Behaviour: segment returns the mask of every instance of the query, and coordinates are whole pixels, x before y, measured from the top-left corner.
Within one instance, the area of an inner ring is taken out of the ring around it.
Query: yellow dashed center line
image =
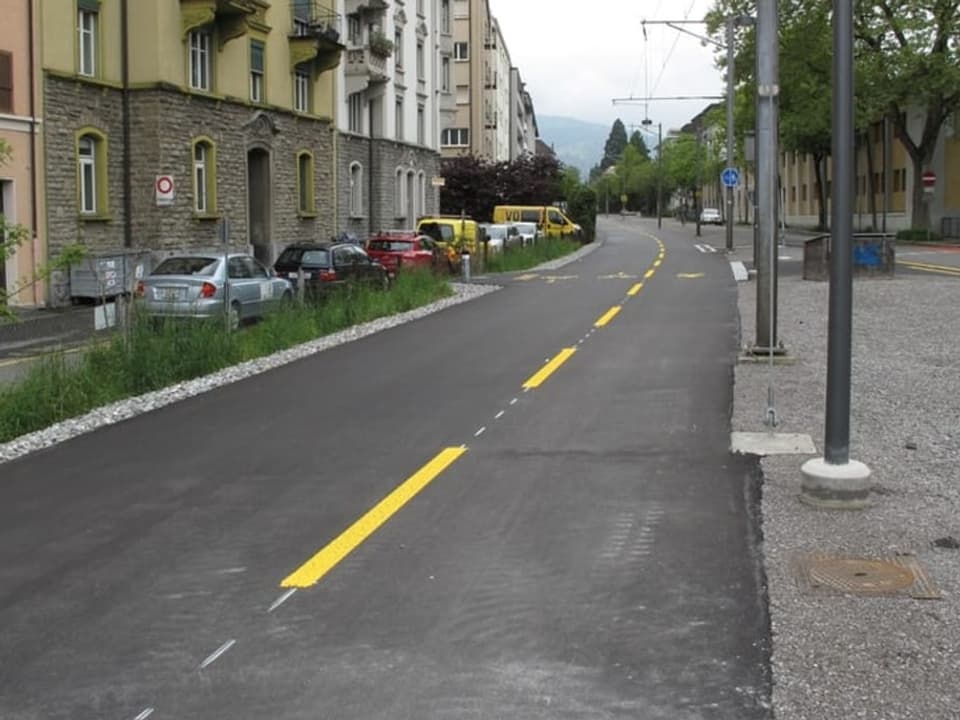
[[[293,588],[305,588],[313,586],[420,492],[433,480],[467,451],[467,447],[451,447],[443,450],[400,485],[335,539],[282,581],[280,587]]]
[[[643,287],[643,282],[637,283],[631,287],[627,294],[627,295],[632,297],[637,295],[641,291]]]
[[[543,384],[558,368],[576,352],[576,348],[565,348],[549,361],[536,373],[523,383],[523,388],[530,389],[536,388]]]
[[[646,280],[650,278],[655,274],[655,270],[651,269],[647,270],[644,276]]]
[[[594,326],[598,328],[606,326],[621,310],[622,306],[618,305],[611,308],[594,323]]]

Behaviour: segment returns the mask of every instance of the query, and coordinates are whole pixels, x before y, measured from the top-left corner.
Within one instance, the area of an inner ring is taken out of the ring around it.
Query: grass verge
[[[411,310],[452,294],[446,279],[422,272],[401,273],[388,293],[357,287],[333,295],[320,304],[294,304],[272,313],[261,321],[238,332],[226,333],[221,322],[180,322],[150,323],[148,318],[136,318],[127,333],[118,333],[110,341],[91,347],[79,357],[69,358],[64,353],[55,353],[36,364],[22,381],[0,389],[0,443],[113,402],[207,374],[244,361],[261,357],[370,320]]]
[[[541,240],[532,246],[521,248],[515,248],[493,255],[488,258],[485,271],[491,273],[507,272],[525,270],[546,262],[571,254],[582,247],[580,243],[572,240],[564,239],[550,239],[548,240]]]

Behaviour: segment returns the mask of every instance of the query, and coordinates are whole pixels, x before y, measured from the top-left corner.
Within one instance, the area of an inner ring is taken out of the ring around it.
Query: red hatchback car
[[[430,269],[446,268],[446,255],[434,240],[428,236],[406,230],[380,232],[369,239],[366,248],[367,254],[381,264],[392,278],[403,267]]]

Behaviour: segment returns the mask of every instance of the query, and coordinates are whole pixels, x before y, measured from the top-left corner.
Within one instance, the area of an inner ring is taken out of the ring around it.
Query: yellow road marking
[[[651,278],[655,273],[655,270],[651,269],[647,270],[644,276],[647,279]]]
[[[565,348],[547,363],[536,373],[523,383],[523,388],[533,389],[538,387],[544,383],[558,368],[576,352],[576,348]]]
[[[627,294],[630,296],[636,296],[640,291],[643,287],[643,283],[641,282],[631,287]]]
[[[540,276],[536,273],[527,273],[517,276],[515,279],[518,281],[527,281],[532,280]]]
[[[611,308],[593,324],[598,328],[606,326],[621,310],[622,306],[618,305]]]
[[[662,264],[663,260],[659,258],[658,259],[654,261],[653,266],[654,268],[658,267]]]
[[[468,450],[465,446],[444,449],[331,542],[281,582],[281,587],[292,588],[306,588],[314,585],[428,485],[433,480]]]
[[[578,279],[579,275],[564,275],[562,276],[544,276],[544,280],[549,284],[553,284],[557,281],[566,280]]]
[[[624,273],[625,272],[621,271],[615,274],[598,276],[598,279],[632,279],[636,278],[636,275]]]
[[[933,264],[929,263],[923,263],[912,261],[897,261],[897,264],[903,265],[911,269],[920,270],[930,272],[940,273],[948,275],[960,275],[960,267]]]
[[[701,272],[695,273],[678,273],[677,276],[678,278],[687,279],[693,279],[705,277],[705,273]]]

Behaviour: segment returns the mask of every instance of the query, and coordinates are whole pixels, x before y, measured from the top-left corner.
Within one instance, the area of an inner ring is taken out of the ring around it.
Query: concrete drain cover
[[[839,556],[824,554],[812,554],[796,559],[796,577],[801,586],[810,592],[825,594],[849,594],[867,596],[906,596],[918,599],[941,599],[941,594],[914,555],[898,555],[882,558],[863,558]]]

